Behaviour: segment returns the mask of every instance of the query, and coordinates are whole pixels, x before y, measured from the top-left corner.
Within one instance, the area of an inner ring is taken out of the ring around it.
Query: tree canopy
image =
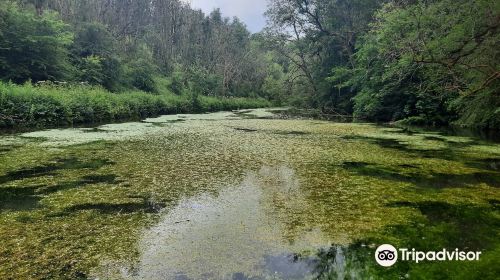
[[[361,120],[386,122],[404,120],[409,123],[438,125],[454,123],[461,125],[500,128],[500,76],[499,35],[500,9],[498,1],[491,0],[463,1],[440,0],[428,1],[410,1],[390,0],[380,1],[272,0],[268,13],[271,24],[267,30],[267,37],[276,51],[285,57],[290,66],[287,70],[288,79],[295,84],[290,94],[302,101],[302,106],[317,107],[326,112],[351,115]]]

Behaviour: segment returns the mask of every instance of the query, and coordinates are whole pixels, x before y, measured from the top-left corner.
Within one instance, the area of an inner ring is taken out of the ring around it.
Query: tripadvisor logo
[[[467,252],[457,249],[450,251],[446,249],[443,249],[439,251],[427,251],[429,252],[418,251],[414,249],[401,248],[398,250],[393,246],[389,244],[384,244],[379,246],[375,252],[375,259],[380,266],[389,267],[393,265],[398,261],[398,256],[401,261],[412,261],[416,263],[423,261],[478,261],[482,252],[477,252],[471,251]]]
[[[375,254],[375,258],[378,264],[382,266],[387,267],[391,266],[395,264],[398,258],[398,253],[396,249],[396,248],[389,244],[384,244],[380,246],[376,250]]]

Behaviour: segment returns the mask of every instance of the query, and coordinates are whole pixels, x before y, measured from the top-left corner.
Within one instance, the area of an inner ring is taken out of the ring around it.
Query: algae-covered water
[[[133,123],[113,124],[90,128],[47,130],[29,133],[0,136],[0,279],[380,279],[496,279],[500,274],[500,144],[469,137],[452,136],[436,132],[418,131],[374,125],[274,118],[273,110],[252,110],[195,115],[164,116]],[[389,268],[378,267],[373,256],[377,246],[384,243],[423,251],[449,249],[482,252],[480,261],[400,262]]]

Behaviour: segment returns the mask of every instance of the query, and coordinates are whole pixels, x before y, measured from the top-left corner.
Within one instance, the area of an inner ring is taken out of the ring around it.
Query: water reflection
[[[300,185],[292,169],[282,166],[278,167],[263,167],[257,172],[248,172],[241,185],[224,188],[217,196],[203,195],[182,201],[176,208],[168,212],[157,225],[146,232],[141,243],[142,254],[138,270],[134,276],[141,279],[270,279],[304,279],[312,275],[313,269],[309,260],[301,260],[293,253],[313,250],[330,243],[318,228],[303,233],[292,240],[285,238],[286,222],[279,219],[279,211],[274,204],[278,196],[285,196],[292,200],[300,199]]]
[[[386,232],[383,236],[370,236],[346,245],[332,243],[327,234],[317,227],[306,230],[291,228],[295,217],[289,212],[305,210],[292,208],[303,206],[305,198],[299,178],[293,169],[283,166],[274,167],[264,166],[257,172],[248,172],[240,185],[222,188],[218,195],[203,195],[182,201],[175,209],[166,213],[160,222],[145,233],[141,244],[142,252],[139,266],[125,278],[140,279],[239,279],[244,280],[275,279],[404,279],[411,276],[441,273],[446,278],[458,276],[461,269],[456,268],[454,263],[433,263],[416,265],[403,261],[388,269],[382,268],[375,263],[373,255],[376,246],[391,240],[404,247],[431,250],[438,248],[463,248],[483,250],[486,261],[481,265],[488,264],[495,254],[490,251],[495,242],[489,234],[498,226],[498,219],[490,214],[492,209],[432,202],[411,203],[401,202],[384,205],[388,208],[412,208],[423,214],[413,222],[405,224],[394,224],[386,226],[381,232]],[[462,264],[469,269],[475,269],[471,264]],[[421,270],[422,266],[431,272],[427,274]],[[480,226],[476,221],[483,221]]]

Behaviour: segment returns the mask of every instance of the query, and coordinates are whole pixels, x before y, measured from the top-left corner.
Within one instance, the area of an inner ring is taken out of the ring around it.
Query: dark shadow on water
[[[5,146],[0,146],[0,155],[7,153],[15,149],[15,146],[9,145],[3,145]]]
[[[259,130],[254,129],[242,128],[232,128],[235,130],[245,132],[256,132]]]
[[[364,162],[344,162],[343,165],[344,168],[349,169],[354,169],[363,168],[368,166],[371,164]]]
[[[383,138],[379,138],[371,137],[356,135],[352,135],[348,136],[344,136],[340,138],[347,140],[361,141],[375,144],[381,147],[385,148],[389,148],[410,152],[415,151],[412,149],[408,148],[408,144],[402,143],[397,139]]]
[[[108,174],[104,175],[87,175],[82,177],[76,181],[65,182],[51,186],[40,185],[24,187],[0,187],[0,211],[6,210],[13,211],[33,210],[39,207],[39,202],[43,197],[57,192],[84,187],[88,185],[93,185],[102,183],[105,184],[118,184],[122,182],[121,180],[117,180],[117,176],[113,174]]]
[[[438,149],[420,149],[412,147],[403,141],[389,138],[381,138],[362,136],[355,135],[353,136],[345,136],[341,139],[368,142],[384,148],[396,150],[421,158],[432,158],[456,161],[463,161],[463,154],[460,153],[460,149],[478,144],[476,141],[462,142],[457,142],[449,141],[443,138],[431,136],[425,136],[426,140],[438,140],[447,144],[446,148]],[[485,143],[479,143],[483,145],[490,145]]]
[[[492,199],[487,201],[489,202],[489,204],[496,210],[500,210],[500,200]]]
[[[499,242],[494,233],[500,228],[500,221],[498,208],[493,207],[462,204],[457,205],[444,202],[425,201],[421,202],[417,202],[400,201],[388,204],[387,207],[409,207],[417,210],[426,218],[422,221],[417,221],[409,225],[398,225],[391,227],[390,234],[406,238],[407,243],[416,248],[432,250],[436,243],[445,248],[467,248],[477,250],[486,249]]]
[[[488,158],[484,159],[478,159],[472,160],[465,162],[467,166],[479,169],[489,170],[496,171],[500,171],[500,158]]]
[[[306,135],[310,134],[309,132],[299,131],[277,131],[279,132],[275,132],[275,134],[282,135]]]
[[[117,176],[114,174],[108,174],[104,175],[89,175],[83,176],[80,182],[83,184],[96,184],[100,183],[111,184],[117,184],[123,181],[117,180]]]
[[[413,148],[406,143],[396,139],[384,138],[380,138],[360,136],[346,136],[341,139],[360,141],[371,143],[379,146],[383,148],[391,149],[400,151],[411,155],[416,157],[425,158],[435,158],[447,160],[455,160],[460,159],[461,156],[456,154],[456,150],[457,146],[453,144],[449,144],[448,148],[442,149],[419,149]]]
[[[387,132],[391,133],[407,135],[411,136],[417,134],[418,132],[414,130],[407,128],[400,128],[402,129],[394,130],[387,130]]]
[[[447,142],[446,139],[442,138],[443,137],[433,136],[425,136],[424,138],[425,140],[436,141]]]
[[[398,167],[410,169],[415,169],[416,167],[416,169],[420,168],[416,165],[408,164],[400,164],[402,165],[398,165]]]
[[[14,187],[0,188],[0,212],[6,210],[21,211],[30,210],[34,209],[38,207],[38,203],[41,197],[36,194],[36,190],[42,186],[33,186],[29,187]]]
[[[89,185],[93,185],[102,183],[105,184],[118,184],[124,181],[117,180],[117,176],[113,174],[108,174],[106,175],[87,175],[76,181],[67,182],[52,186],[48,186],[38,189],[37,192],[39,194],[48,195],[52,193],[77,188],[83,187]]]
[[[32,210],[38,208],[38,204],[40,199],[42,199],[38,196],[21,196],[19,197],[11,197],[7,199],[2,198],[1,200],[0,198],[0,212],[5,211],[3,210],[18,211],[25,211]]]
[[[440,173],[432,171],[425,172],[414,165],[409,165],[387,166],[363,162],[344,162],[342,166],[345,169],[363,176],[368,176],[391,181],[410,183],[420,188],[436,188],[434,189],[465,187],[471,186],[483,183],[496,188],[500,187],[500,172],[481,171],[463,174],[454,174]]]
[[[0,176],[0,184],[4,184],[10,182],[23,179],[30,178],[55,175],[59,170],[68,170],[87,169],[96,170],[104,166],[113,164],[115,163],[106,159],[94,159],[87,161],[81,161],[75,157],[63,159],[56,159],[54,162],[29,168],[26,168],[8,172],[4,175]]]
[[[107,214],[130,213],[138,212],[151,213],[158,213],[161,207],[156,206],[146,202],[142,202],[138,203],[131,202],[129,203],[120,203],[116,204],[108,203],[92,203],[76,205],[65,209],[64,213],[72,213],[77,211],[94,210],[99,212],[102,214]]]
[[[186,122],[186,120],[184,119],[177,119],[173,120],[169,120],[165,122],[167,123],[173,123]]]
[[[264,132],[266,132],[279,135],[294,135],[298,136],[302,135],[306,135],[310,134],[309,132],[299,131],[280,131],[268,130]],[[233,129],[237,131],[248,132],[257,132],[260,130],[245,128],[233,127]]]
[[[423,188],[437,188],[464,187],[483,183],[496,188],[500,187],[500,158],[495,157],[485,158],[474,158],[460,153],[460,148],[475,144],[474,142],[456,143],[437,136],[426,136],[427,140],[439,140],[447,143],[447,148],[426,150],[413,148],[404,142],[393,139],[378,138],[359,136],[348,136],[343,139],[364,141],[375,144],[381,147],[385,148],[398,150],[417,158],[432,159],[438,159],[459,162],[468,167],[478,169],[478,171],[464,174],[453,174],[441,173],[430,171],[427,172],[415,165],[408,164],[404,164],[396,166],[388,166],[358,162],[345,162],[343,165],[344,168],[357,173],[361,175],[375,177],[382,179],[411,183]]]
[[[98,127],[94,127],[92,128],[87,129],[83,129],[81,130],[85,133],[95,133],[100,132],[105,133],[109,133],[110,131],[103,129],[102,129]]]
[[[55,213],[50,216],[55,217],[67,216],[75,213],[79,211],[96,211],[102,214],[125,214],[138,212],[147,213],[159,213],[167,205],[163,202],[153,200],[149,197],[145,196],[130,196],[129,198],[140,201],[136,202],[112,203],[90,203],[80,204],[72,206],[66,208],[61,212]]]
[[[496,130],[490,129],[491,130],[477,129],[463,128],[455,126],[441,127],[421,127],[405,126],[403,127],[398,127],[398,130],[390,130],[387,132],[396,133],[410,135],[419,134],[432,132],[434,134],[444,136],[453,136],[468,137],[484,141],[500,143],[500,130]],[[392,126],[385,126],[388,127],[395,128]]]

